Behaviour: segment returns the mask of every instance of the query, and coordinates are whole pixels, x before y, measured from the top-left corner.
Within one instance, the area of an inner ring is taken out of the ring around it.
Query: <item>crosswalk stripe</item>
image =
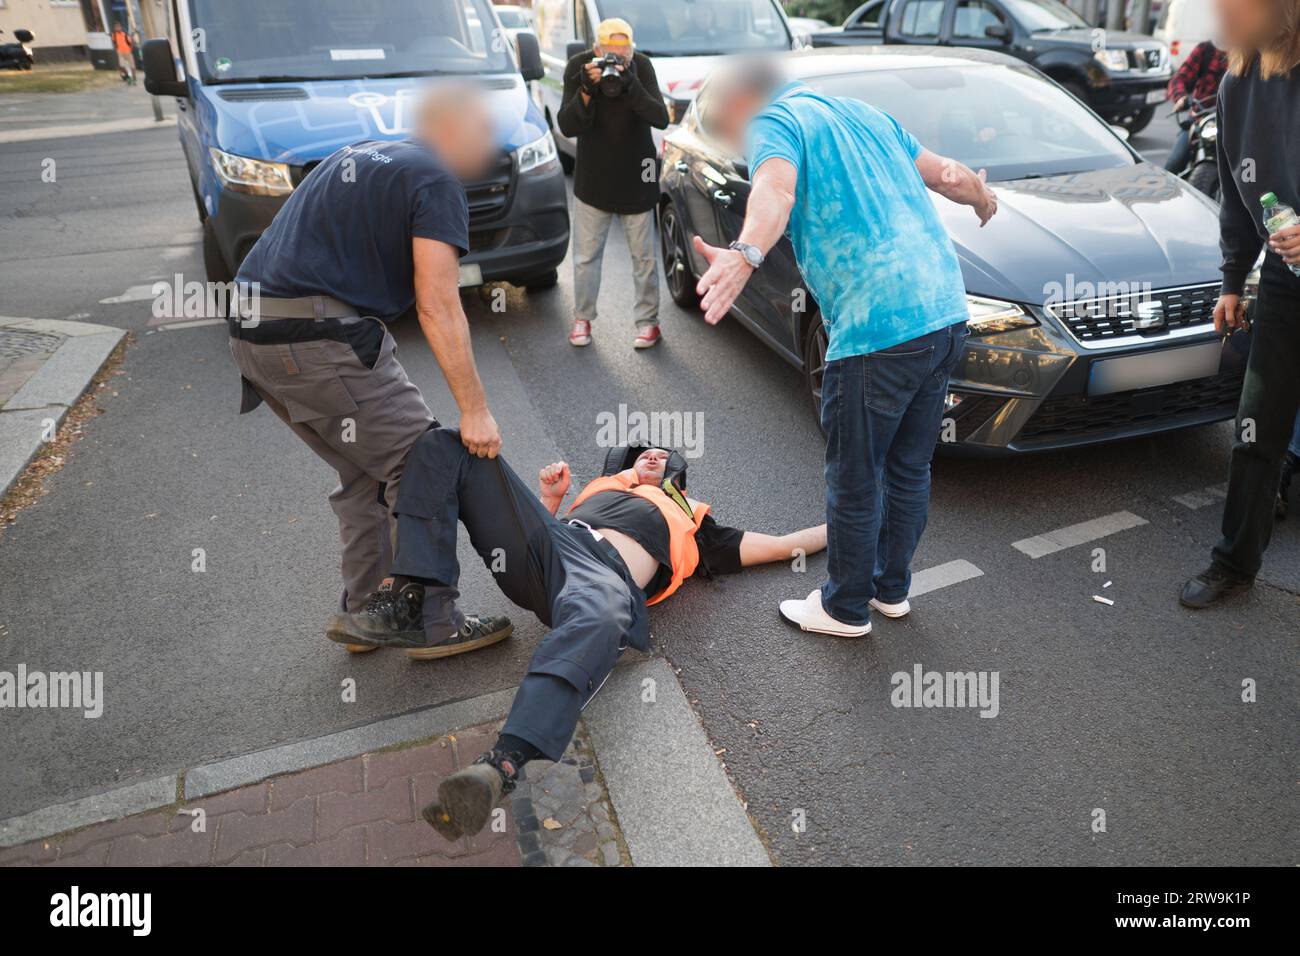
[[[927,593],[983,575],[983,571],[969,561],[958,559],[917,572],[913,576],[909,592],[909,599]]]

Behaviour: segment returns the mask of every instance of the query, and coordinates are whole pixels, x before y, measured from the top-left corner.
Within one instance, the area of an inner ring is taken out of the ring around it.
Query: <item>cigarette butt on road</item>
[[[1098,595],[1093,596],[1094,601],[1110,606],[1113,606],[1115,602],[1112,600],[1102,596]]]
[[[1103,584],[1103,589],[1109,588],[1112,584],[1112,581],[1108,581]]]

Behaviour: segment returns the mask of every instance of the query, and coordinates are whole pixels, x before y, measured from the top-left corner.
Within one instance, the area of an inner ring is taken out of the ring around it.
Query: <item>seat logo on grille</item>
[[[1160,328],[1165,324],[1164,305],[1163,301],[1146,301],[1137,303],[1134,313],[1134,321],[1135,329],[1145,331]]]

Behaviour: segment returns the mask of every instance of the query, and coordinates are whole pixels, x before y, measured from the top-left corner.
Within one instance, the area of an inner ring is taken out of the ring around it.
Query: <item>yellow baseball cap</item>
[[[621,18],[614,17],[603,20],[598,24],[596,32],[598,44],[605,44],[610,42],[615,35],[621,34],[626,36],[629,42],[633,42],[633,30],[629,22]]]

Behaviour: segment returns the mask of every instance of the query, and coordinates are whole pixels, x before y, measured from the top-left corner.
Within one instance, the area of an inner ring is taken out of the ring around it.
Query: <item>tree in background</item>
[[[820,19],[837,26],[843,23],[847,16],[863,2],[863,0],[783,0],[783,7],[787,15]]]

